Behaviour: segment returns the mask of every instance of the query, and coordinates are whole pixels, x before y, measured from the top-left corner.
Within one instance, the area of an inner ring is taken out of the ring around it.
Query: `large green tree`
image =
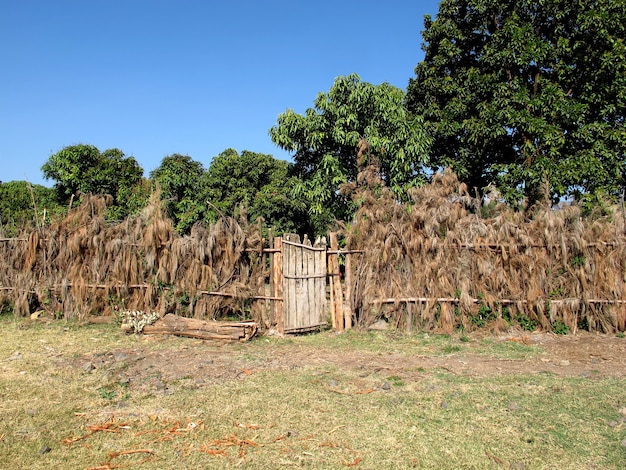
[[[241,208],[245,208],[250,221],[254,221],[259,217],[263,218],[266,226],[274,228],[276,235],[286,232],[311,233],[315,231],[308,214],[308,205],[303,195],[295,195],[295,189],[302,181],[293,174],[293,165],[288,162],[277,159],[270,155],[243,150],[240,155],[235,149],[227,149],[213,159],[203,178],[204,195],[207,201],[206,221],[213,221],[221,215],[233,215]]]
[[[177,153],[164,157],[159,167],[150,173],[150,179],[158,184],[161,192],[161,198],[165,203],[168,214],[174,222],[176,229],[181,233],[187,233],[196,222],[201,221],[205,210],[205,204],[202,200],[201,189],[201,180],[205,170],[201,162],[195,161],[190,156]]]
[[[79,144],[66,147],[51,156],[42,167],[44,177],[55,181],[55,188],[60,202],[66,202],[73,196],[89,193],[113,196],[115,209],[110,214],[115,217],[123,217],[128,214],[127,198],[132,188],[141,182],[143,175],[143,170],[133,157],[127,157],[120,149],[109,149],[101,153],[98,148],[92,145]]]
[[[407,91],[407,106],[412,113],[424,117],[427,129],[434,139],[431,158],[434,167],[452,167],[468,185],[481,188],[492,182],[510,200],[519,200],[525,195],[531,203],[537,199],[540,183],[547,178],[553,198],[603,193],[618,195],[624,186],[626,135],[624,124],[626,105],[626,46],[625,42],[626,2],[611,0],[572,1],[568,0],[442,0],[435,20],[425,16],[424,46],[425,59],[418,64]]]
[[[314,101],[314,107],[307,109],[303,116],[290,109],[279,116],[276,125],[269,130],[274,144],[293,153],[296,169],[304,180],[303,189],[315,214],[331,213],[340,218],[350,216],[347,201],[343,200],[337,191],[343,183],[355,180],[357,173],[357,147],[361,139],[366,139],[373,155],[379,163],[384,180],[400,197],[408,186],[421,182],[428,148],[428,140],[422,129],[419,115],[409,116],[404,105],[405,92],[387,83],[376,85],[361,81],[359,76],[355,74],[337,78],[328,93],[320,93]]]

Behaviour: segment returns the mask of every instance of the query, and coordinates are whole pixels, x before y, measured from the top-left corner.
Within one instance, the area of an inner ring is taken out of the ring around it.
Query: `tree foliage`
[[[422,130],[419,116],[410,117],[404,107],[404,91],[387,83],[373,85],[363,81],[355,74],[337,78],[328,93],[320,93],[314,101],[314,106],[301,115],[290,109],[278,117],[277,124],[269,130],[274,143],[285,150],[294,152],[295,167],[304,180],[304,184],[301,188],[309,200],[313,212],[318,215],[329,212],[339,218],[346,217],[349,212],[347,204],[338,193],[338,188],[344,183],[355,180],[357,173],[357,146],[362,138],[367,139],[372,154],[378,159],[384,180],[399,196],[409,186],[422,181],[422,166],[426,159],[428,140]]]
[[[150,179],[158,184],[161,194],[161,198],[165,202],[168,214],[174,222],[177,230],[182,233],[188,232],[194,224],[202,219],[206,204],[202,201],[201,188],[201,180],[205,170],[203,164],[194,160],[189,155],[173,154],[163,158],[161,165],[150,173]]]
[[[52,155],[42,167],[44,177],[55,181],[55,188],[59,201],[63,203],[69,201],[72,196],[89,193],[113,196],[113,209],[110,215],[116,218],[125,217],[129,211],[126,202],[130,189],[142,181],[143,170],[133,157],[126,157],[120,149],[109,149],[101,153],[96,146],[81,144],[67,147]]]
[[[407,106],[412,113],[423,116],[427,130],[433,137],[433,167],[452,167],[469,186],[481,188],[493,182],[510,201],[519,200],[523,194],[532,202],[537,199],[539,187],[544,178],[549,184],[553,198],[602,193],[616,196],[624,185],[626,134],[624,127],[626,100],[626,47],[625,42],[626,2],[607,0],[572,1],[564,0],[442,0],[435,21],[426,15],[424,37],[425,60],[418,64],[407,91]]]
[[[206,217],[208,221],[213,221],[221,215],[232,215],[241,209],[246,210],[249,221],[254,221],[260,217],[264,220],[266,226],[274,228],[276,234],[281,234],[285,232],[310,233],[314,231],[308,215],[308,206],[303,195],[294,195],[295,189],[302,181],[293,174],[293,165],[266,154],[244,151],[240,154],[235,149],[227,149],[213,159],[203,179],[203,185],[208,204]]]
[[[49,221],[53,216],[62,211],[63,207],[58,204],[54,189],[38,185],[33,185],[25,181],[13,181],[5,183],[0,183],[0,232],[7,236],[13,236],[22,228],[32,227]]]

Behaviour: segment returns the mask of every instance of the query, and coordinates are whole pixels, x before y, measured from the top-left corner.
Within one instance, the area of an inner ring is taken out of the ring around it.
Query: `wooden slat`
[[[294,244],[293,248],[295,276],[300,278],[295,278],[295,308],[293,312],[293,325],[299,328],[305,325],[305,321],[307,313],[306,306],[308,299],[307,293],[304,287],[305,282],[302,280],[303,270],[303,264],[304,246],[295,246]],[[291,239],[299,241],[299,236],[296,235]]]
[[[353,288],[352,281],[353,283],[352,268],[352,256],[351,252],[346,254],[345,275],[345,279],[344,283],[345,293],[344,314],[345,326],[346,329],[352,329],[353,307],[352,296]]]
[[[324,251],[320,250],[314,253],[314,269],[315,277],[313,282],[315,303],[315,311],[312,323],[318,322],[325,323],[326,321],[326,276],[327,272],[326,257],[326,237],[321,237],[316,240],[314,246],[317,248],[323,248]]]
[[[285,306],[283,287],[283,265],[282,242],[281,236],[274,239],[274,249],[278,250],[273,255],[272,275],[273,289],[272,295],[276,298],[283,298],[282,301],[275,300],[273,303],[274,315],[274,321],[278,332],[284,335],[285,327],[284,304]]]
[[[333,275],[340,273],[337,254],[332,254],[328,256],[329,264],[329,270],[332,275],[331,278],[331,283],[332,295],[334,303],[331,308],[331,311],[335,319],[334,323],[334,327],[336,331],[340,332],[344,331],[343,293],[342,292],[340,276],[335,276]],[[331,232],[329,235],[331,250],[338,250],[338,241],[336,232]]]
[[[283,282],[284,286],[285,308],[285,329],[293,328],[298,326],[296,322],[297,302],[296,284],[297,280],[294,278],[284,277]],[[283,273],[287,276],[293,276],[297,275],[296,270],[296,250],[293,242],[294,238],[294,234],[285,234],[283,246]],[[296,236],[298,241],[299,237]]]

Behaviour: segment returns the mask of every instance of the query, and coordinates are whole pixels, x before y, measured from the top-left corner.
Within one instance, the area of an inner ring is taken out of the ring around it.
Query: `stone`
[[[389,325],[388,324],[385,320],[381,319],[378,320],[378,321],[368,327],[368,330],[377,331],[385,331],[389,329]]]

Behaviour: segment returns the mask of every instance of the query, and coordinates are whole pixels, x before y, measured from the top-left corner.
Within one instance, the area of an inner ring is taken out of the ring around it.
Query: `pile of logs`
[[[225,321],[208,321],[182,317],[172,314],[168,314],[151,324],[143,327],[142,333],[147,335],[166,334],[207,340],[236,341],[244,342],[249,340],[257,333],[258,327],[257,323],[250,321],[235,322]],[[126,332],[133,332],[133,329],[127,325],[123,324],[121,329]]]

